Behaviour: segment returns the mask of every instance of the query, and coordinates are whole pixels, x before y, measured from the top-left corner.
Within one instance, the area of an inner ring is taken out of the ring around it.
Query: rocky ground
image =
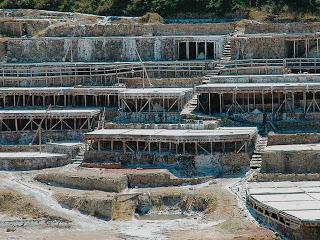
[[[96,190],[88,188],[84,189],[60,185],[47,184],[34,179],[39,173],[43,174],[48,173],[48,169],[43,171],[19,172],[0,172],[0,239],[46,240],[75,239],[79,240],[86,239],[272,239],[273,232],[256,224],[244,209],[242,200],[230,190],[231,185],[235,190],[239,189],[240,178],[216,179],[195,185],[143,188],[130,188],[118,193]],[[74,167],[67,166],[62,168],[49,170],[49,172],[70,170]],[[101,213],[110,214],[110,221],[100,214]],[[45,220],[28,223],[32,220]],[[109,205],[113,201],[115,205]],[[44,221],[49,219],[54,221]]]

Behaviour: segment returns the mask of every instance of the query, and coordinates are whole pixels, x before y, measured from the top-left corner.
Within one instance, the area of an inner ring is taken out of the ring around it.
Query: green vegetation
[[[261,20],[266,20],[271,19],[275,16],[286,19],[300,19],[300,18],[312,20],[314,18],[318,18],[318,13],[320,9],[320,0],[0,0],[0,8],[32,8],[49,10],[78,12],[105,15],[115,15],[140,16],[148,12],[156,12],[165,17],[243,17]]]

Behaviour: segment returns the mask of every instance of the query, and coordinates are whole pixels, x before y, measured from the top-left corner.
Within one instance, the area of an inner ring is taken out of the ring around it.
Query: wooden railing
[[[320,58],[286,58],[284,59],[253,59],[235,60],[229,61],[225,67],[226,68],[242,68],[263,67],[279,67],[288,68],[294,70],[314,70],[320,69]]]
[[[128,76],[130,75],[135,76],[143,73],[143,65],[149,73],[153,76],[159,75],[164,72],[170,72],[178,75],[179,73],[192,74],[196,73],[200,75],[204,74],[208,70],[213,68],[214,63],[207,61],[196,61],[192,62],[178,61],[172,62],[146,62],[142,63],[134,62],[104,63],[51,63],[29,64],[4,64],[0,65],[0,76],[2,79],[17,78],[35,78],[44,77],[42,78],[58,77],[62,78],[71,76],[92,77],[102,76],[107,77]]]

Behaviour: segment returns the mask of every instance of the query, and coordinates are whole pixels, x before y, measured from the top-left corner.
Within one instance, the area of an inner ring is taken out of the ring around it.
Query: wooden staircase
[[[250,162],[250,168],[253,169],[257,169],[261,167],[262,158],[261,155],[264,151],[267,145],[267,138],[265,137],[260,137],[257,142],[255,148],[255,149]]]

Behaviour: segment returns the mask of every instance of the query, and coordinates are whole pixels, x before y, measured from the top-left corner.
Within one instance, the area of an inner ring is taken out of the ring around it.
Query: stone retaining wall
[[[155,124],[162,123],[178,123],[181,121],[181,117],[179,112],[172,112],[157,113],[159,112],[152,113],[148,113],[140,112],[142,113],[131,112],[133,113],[125,112],[119,112],[119,113],[118,117],[114,120],[118,123],[157,123]]]
[[[217,57],[221,56],[225,40],[223,36],[204,36],[166,37],[102,37],[80,38],[48,38],[26,39],[8,39],[7,58],[7,62],[58,62],[71,61],[71,53],[72,55],[72,60],[76,62],[93,62],[116,61],[139,61],[138,51],[142,61],[168,60],[177,60],[177,42],[180,40],[200,41],[211,40],[217,40]]]
[[[145,79],[139,78],[119,78],[119,81],[124,84],[129,88],[142,88],[143,86],[143,81],[145,86],[149,87],[150,86],[149,82],[149,80],[153,87],[161,87],[159,88],[168,87],[185,87],[183,88],[189,87],[193,87],[202,84],[202,79],[201,77],[187,78],[167,78],[166,77],[159,79],[155,79],[151,78],[148,80],[146,77]]]
[[[247,36],[245,37],[235,37],[231,38],[231,51],[232,59],[238,60],[245,59],[277,59],[286,58],[288,54],[287,51],[285,37],[281,37],[273,36],[267,37]]]
[[[0,19],[0,35],[11,37],[33,36],[34,35],[48,27],[51,24],[55,22],[53,20],[39,19],[34,20],[32,19],[10,19],[3,18],[5,19]]]
[[[23,145],[27,145],[33,141],[33,145],[38,143],[38,137],[37,135],[35,139],[36,131],[30,132],[32,131],[21,131],[17,132],[7,131],[5,132],[0,132],[0,145],[10,145],[14,144]],[[43,132],[42,135],[42,139],[43,143],[48,142],[62,141],[69,140],[76,140],[80,141],[83,140],[83,132],[79,131],[68,130],[64,130],[62,131],[57,131]]]
[[[132,153],[108,152],[86,151],[84,158],[84,162],[88,163],[99,162],[97,163],[108,162],[119,162],[125,166],[137,165],[148,166],[158,166],[171,168],[173,167],[185,176],[191,176],[218,175],[228,173],[237,173],[243,170],[248,169],[250,161],[249,155],[245,153],[215,153],[212,155],[199,155],[195,156],[191,155],[184,155],[164,154],[160,155],[155,153]]]
[[[65,165],[70,163],[71,162],[71,158],[70,157],[66,155],[60,154],[60,155],[41,157],[34,157],[36,158],[26,156],[22,158],[20,157],[16,159],[11,158],[5,159],[7,158],[1,158],[0,163],[0,170],[11,171],[18,171],[35,170],[47,168],[57,167]]]
[[[268,136],[268,145],[282,145],[301,144],[305,144],[316,143],[320,141],[320,134],[318,133],[307,133],[287,134],[281,134],[269,133]]]
[[[281,173],[285,174],[298,173],[316,173],[320,172],[320,150],[317,146],[319,144],[311,145],[307,146],[299,145],[279,145],[278,149],[269,148],[271,149],[266,148],[266,149],[262,154],[261,173]],[[299,148],[299,146],[303,146],[303,148]]]
[[[259,23],[249,22],[251,23],[246,23],[244,27],[245,29],[245,33],[247,34],[268,33],[312,33],[320,31],[320,22],[313,22],[303,23],[299,22],[287,23]]]
[[[59,25],[47,29],[41,36],[54,37],[86,37],[103,36],[107,37],[112,36],[160,36],[203,35],[225,35],[233,32],[235,27],[235,23],[212,23],[207,24],[91,24],[73,25],[69,24]]]
[[[32,152],[39,151],[39,145],[0,145],[0,152]]]

